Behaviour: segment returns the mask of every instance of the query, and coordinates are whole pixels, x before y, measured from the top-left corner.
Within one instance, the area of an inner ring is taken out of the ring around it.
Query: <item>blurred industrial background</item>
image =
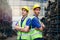
[[[46,28],[45,28],[43,33],[45,40],[60,40],[60,13],[59,15],[60,11],[59,13],[60,9],[60,6],[59,8],[60,4],[59,5],[60,1],[60,0],[0,0],[0,40],[16,40],[16,34],[17,36],[16,31],[15,29],[14,31],[15,23],[20,19],[21,15],[21,7],[26,5],[29,6],[30,10],[29,12],[29,16],[30,16],[34,15],[32,14],[33,12],[32,8],[35,3],[36,5],[36,3],[40,4],[41,8],[40,15],[39,16],[42,22],[45,24]]]

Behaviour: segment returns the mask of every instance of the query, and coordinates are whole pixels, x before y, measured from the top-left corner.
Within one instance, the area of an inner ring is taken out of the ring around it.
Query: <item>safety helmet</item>
[[[23,6],[22,9],[26,9],[29,13],[29,9],[28,6]]]
[[[39,4],[35,4],[33,7],[33,10],[37,8],[40,8],[41,10],[41,8]]]

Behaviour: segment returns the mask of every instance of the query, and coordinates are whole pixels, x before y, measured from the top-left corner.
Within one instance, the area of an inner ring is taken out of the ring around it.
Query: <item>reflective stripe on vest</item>
[[[34,29],[36,28],[31,28],[30,32],[31,30],[31,34],[32,40],[36,38],[42,38],[43,36],[42,37],[42,32],[39,30],[40,31],[36,30]],[[32,18],[33,19],[35,16],[32,17]],[[40,21],[39,20],[39,22],[40,22]]]
[[[28,32],[22,32],[18,31],[21,33],[18,33],[17,39],[20,39],[21,36],[21,40],[22,39],[30,40],[30,33]],[[22,28],[23,28],[27,25],[26,24],[28,17],[26,17],[22,24]],[[19,27],[21,24],[21,20],[19,23]],[[21,34],[21,35],[20,36],[20,34]]]
[[[21,32],[19,30],[17,33],[17,40],[20,40],[21,34]],[[20,26],[21,27],[20,23],[21,25],[21,20],[18,21],[18,26]]]

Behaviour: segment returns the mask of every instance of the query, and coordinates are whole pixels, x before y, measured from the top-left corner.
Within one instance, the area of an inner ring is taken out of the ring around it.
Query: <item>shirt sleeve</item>
[[[26,26],[30,26],[31,24],[31,19],[29,18],[26,23]]]
[[[16,25],[17,27],[18,23],[17,21],[15,25]]]
[[[33,18],[32,20],[34,27],[39,28],[41,27],[41,25],[38,19],[37,18]]]

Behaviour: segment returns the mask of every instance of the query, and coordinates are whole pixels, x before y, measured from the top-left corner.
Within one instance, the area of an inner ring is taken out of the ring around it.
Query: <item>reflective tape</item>
[[[37,34],[42,34],[42,32],[37,32],[33,34],[30,35],[33,36]]]
[[[20,36],[30,36],[30,34],[23,34],[21,35],[17,35]]]

